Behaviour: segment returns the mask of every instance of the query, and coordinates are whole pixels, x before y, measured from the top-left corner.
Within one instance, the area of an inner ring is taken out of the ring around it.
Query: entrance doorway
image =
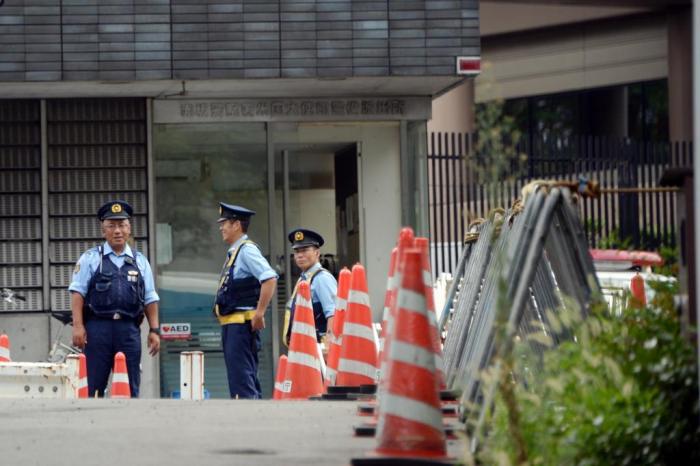
[[[284,309],[282,301],[286,302],[300,273],[294,262],[291,248],[287,236],[290,230],[300,227],[316,231],[324,237],[325,243],[321,250],[321,264],[336,277],[343,266],[350,267],[360,260],[360,217],[359,213],[360,199],[358,177],[360,160],[357,142],[342,143],[292,144],[276,143],[275,148],[276,211],[282,213],[277,235],[273,234],[273,241],[278,242],[278,250],[283,252],[277,259],[278,269],[282,272],[278,286],[280,309]]]

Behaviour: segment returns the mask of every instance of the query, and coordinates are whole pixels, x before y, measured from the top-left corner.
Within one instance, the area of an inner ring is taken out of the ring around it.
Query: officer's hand
[[[149,331],[148,340],[148,345],[149,353],[151,356],[155,356],[159,351],[160,347],[160,338],[157,334],[150,332]]]
[[[265,325],[264,314],[258,314],[256,313],[253,317],[251,321],[251,326],[254,331],[261,330],[265,328]]]
[[[87,336],[85,328],[82,324],[78,326],[73,326],[73,333],[72,340],[73,346],[74,346],[83,350],[87,342]]]

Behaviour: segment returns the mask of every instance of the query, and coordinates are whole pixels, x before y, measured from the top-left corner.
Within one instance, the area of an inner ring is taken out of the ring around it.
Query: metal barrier
[[[500,370],[500,361],[495,355],[510,354],[515,336],[526,342],[527,335],[544,331],[555,345],[569,337],[565,329],[556,333],[549,324],[547,312],[557,313],[564,309],[585,315],[599,290],[584,231],[573,198],[567,189],[537,188],[527,199],[522,210],[518,207],[491,216],[481,227],[478,239],[466,248],[463,272],[454,279],[456,295],[443,312],[445,319],[441,324],[446,333],[444,347],[444,368],[448,389],[461,390],[463,403],[474,408],[466,415],[475,421],[479,432],[493,399],[496,384],[482,384],[481,371],[493,366],[497,375]],[[531,341],[533,353],[541,355],[547,347]]]

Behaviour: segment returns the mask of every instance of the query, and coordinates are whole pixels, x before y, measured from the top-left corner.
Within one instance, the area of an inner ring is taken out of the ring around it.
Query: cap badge
[[[116,203],[111,206],[111,212],[114,213],[120,213],[122,210],[122,208],[120,204]]]
[[[222,215],[223,213],[223,208],[221,205],[219,208],[219,215]]]
[[[297,231],[294,236],[295,241],[301,241],[304,239],[304,235],[303,232],[299,231]]]

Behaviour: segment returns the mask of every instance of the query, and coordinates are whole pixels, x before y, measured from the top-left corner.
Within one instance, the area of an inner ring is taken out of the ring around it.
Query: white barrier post
[[[180,398],[184,400],[202,400],[204,397],[204,361],[203,352],[199,351],[194,351],[190,352],[180,352]]]

